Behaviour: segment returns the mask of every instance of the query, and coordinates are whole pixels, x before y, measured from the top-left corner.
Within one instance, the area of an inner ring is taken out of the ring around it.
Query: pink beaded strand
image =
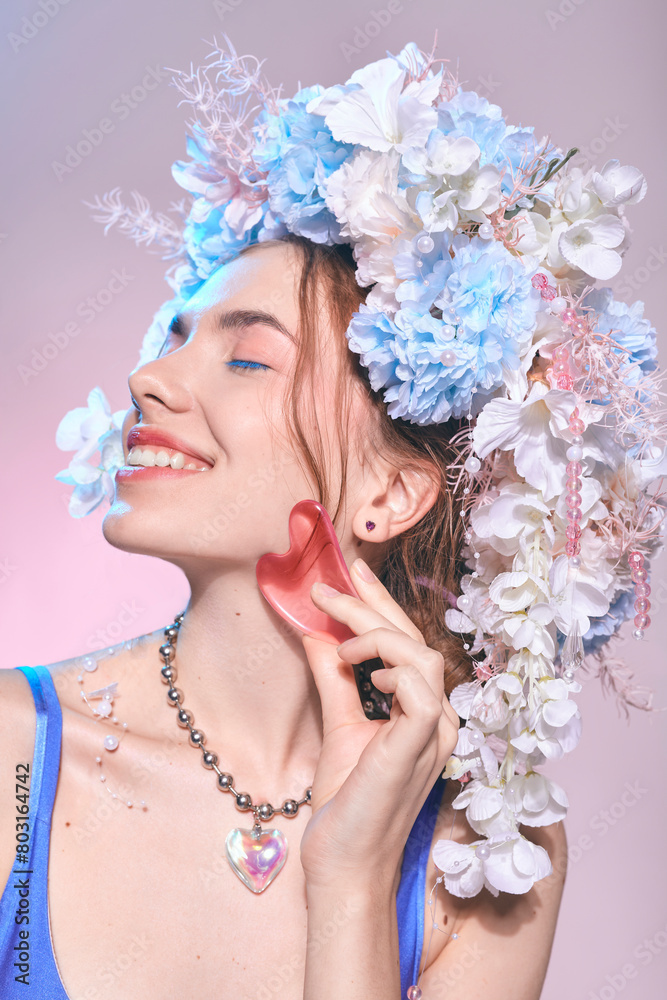
[[[650,626],[651,622],[648,612],[651,606],[648,598],[652,590],[647,582],[648,576],[642,553],[635,551],[628,555],[628,562],[631,569],[631,577],[635,585],[635,601],[634,608],[637,613],[634,618],[635,630],[632,635],[639,640],[643,639],[645,634],[644,630]]]
[[[566,471],[567,478],[566,483],[567,494],[566,499],[568,524],[566,530],[567,541],[565,551],[571,566],[577,568],[580,564],[580,545],[581,529],[578,523],[581,519],[581,477],[582,468],[580,461],[583,455],[582,445],[585,426],[579,415],[578,407],[574,408],[569,419],[569,427],[574,436],[571,444],[566,453],[568,460]],[[558,352],[567,349],[560,347],[554,353],[554,359]]]
[[[550,285],[547,276],[543,273],[536,273],[531,280],[531,283],[533,287],[540,290],[540,294],[543,300],[548,301],[554,300],[557,296],[557,290],[555,287]]]

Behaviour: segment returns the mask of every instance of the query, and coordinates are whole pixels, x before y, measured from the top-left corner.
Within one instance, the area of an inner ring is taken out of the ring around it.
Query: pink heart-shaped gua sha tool
[[[294,505],[289,516],[289,531],[290,547],[285,554],[266,553],[256,563],[256,576],[261,593],[283,619],[303,632],[315,638],[338,644],[356,635],[349,628],[318,609],[310,599],[310,588],[314,582],[321,581],[350,596],[359,597],[354,588],[330,518],[325,508],[315,500],[305,499]]]

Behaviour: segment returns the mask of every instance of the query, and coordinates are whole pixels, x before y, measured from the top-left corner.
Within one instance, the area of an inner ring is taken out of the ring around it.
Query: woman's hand
[[[312,785],[312,814],[301,841],[301,859],[308,885],[345,887],[383,879],[386,886],[393,886],[407,837],[428,794],[456,745],[459,720],[444,693],[444,657],[426,645],[422,635],[377,578],[367,582],[358,572],[359,560],[352,564],[353,583],[361,599],[346,595],[324,596],[315,584],[310,595],[316,606],[357,634],[338,647],[304,634],[303,643],[321,699],[323,718],[323,745]],[[373,671],[370,678],[378,689],[394,695],[389,720],[368,720],[364,713],[350,665],[380,656],[386,668]]]

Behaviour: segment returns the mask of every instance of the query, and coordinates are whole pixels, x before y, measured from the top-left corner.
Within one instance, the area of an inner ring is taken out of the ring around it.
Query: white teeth
[[[164,449],[153,451],[149,448],[140,448],[135,446],[128,452],[128,464],[133,466],[154,467],[170,467],[175,470],[184,469],[206,471],[208,467],[199,467],[192,463],[185,464],[185,457],[183,453],[175,452],[171,455]]]

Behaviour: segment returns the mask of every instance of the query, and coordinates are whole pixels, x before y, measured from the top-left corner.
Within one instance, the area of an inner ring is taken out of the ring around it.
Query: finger
[[[406,632],[417,641],[425,643],[420,632],[388,594],[389,599],[399,611],[393,610],[385,601],[384,608],[393,616],[391,620],[373,606],[372,601],[377,599],[362,592],[359,585],[360,597],[354,597],[338,592],[334,594],[324,594],[318,590],[318,584],[313,584],[310,591],[310,596],[314,604],[336,620],[347,624],[352,631],[359,634],[373,627],[385,626],[396,631]],[[396,622],[399,618],[406,623],[404,628]],[[378,587],[382,586],[378,580]],[[368,587],[375,586],[368,583]]]
[[[366,716],[364,712],[351,666],[340,658],[332,644],[303,634],[302,641],[320,698],[323,721],[323,731],[325,735],[340,726],[366,721]]]
[[[426,680],[413,663],[382,670],[373,671],[370,676],[376,687],[386,693],[395,693],[394,702],[398,701],[403,711],[397,716],[394,726],[387,730],[385,747],[388,754],[395,751],[397,760],[402,760],[407,752],[419,756],[435,733],[438,743],[438,766],[444,767],[457,742],[459,723],[458,715],[454,721],[446,711],[444,705],[428,687]]]
[[[340,657],[350,663],[359,663],[379,657],[387,664],[410,663],[416,665],[428,682],[431,689],[438,699],[442,700],[444,692],[444,659],[441,653],[419,642],[403,632],[383,627],[377,627],[344,642],[336,648]]]
[[[368,604],[383,615],[390,622],[418,641],[425,642],[421,632],[368,566],[362,558],[358,558],[351,564],[351,573],[353,577],[355,588]]]

